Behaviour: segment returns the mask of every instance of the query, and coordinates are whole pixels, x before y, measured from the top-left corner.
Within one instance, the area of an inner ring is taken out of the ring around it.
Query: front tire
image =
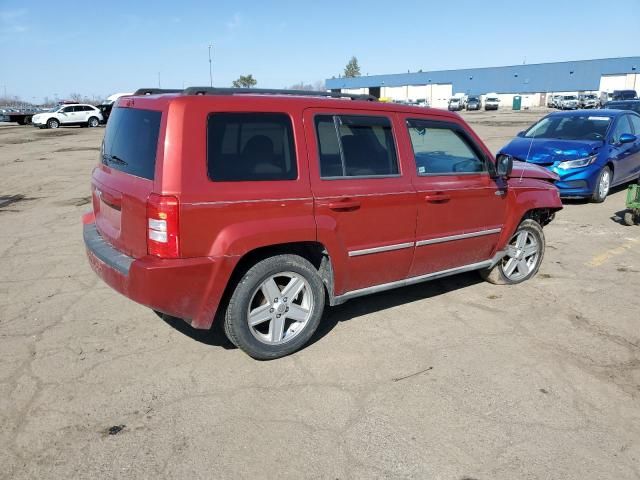
[[[224,329],[229,340],[253,358],[261,360],[276,359],[290,354],[300,349],[307,343],[318,327],[324,310],[325,298],[323,283],[317,271],[312,264],[300,256],[287,254],[272,257],[262,260],[249,269],[239,282],[232,295],[227,308],[224,323]]]
[[[60,124],[60,123],[57,119],[53,118],[52,118],[48,120],[46,124],[48,129],[55,129],[59,128]]]
[[[501,285],[517,284],[525,281],[536,275],[543,259],[545,251],[545,237],[542,228],[539,223],[531,219],[525,219],[519,226],[506,247],[507,253],[493,268],[479,271],[482,278],[491,283]]]
[[[592,201],[596,203],[600,203],[604,202],[609,192],[611,186],[612,174],[611,169],[606,165],[601,171],[598,177],[592,197]]]

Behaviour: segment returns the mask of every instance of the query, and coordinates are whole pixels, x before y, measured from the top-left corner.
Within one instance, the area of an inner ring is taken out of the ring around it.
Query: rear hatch
[[[147,199],[153,190],[162,114],[160,111],[121,107],[116,107],[110,114],[100,155],[100,165],[93,171],[92,182],[93,206],[98,230],[105,240],[122,252],[137,259],[147,254]]]

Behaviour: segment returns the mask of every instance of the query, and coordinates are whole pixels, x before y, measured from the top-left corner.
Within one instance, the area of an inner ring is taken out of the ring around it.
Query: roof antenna
[[[527,165],[532,147],[533,142],[535,138],[536,132],[537,134],[536,130],[534,130],[534,134],[531,138],[530,144],[528,149],[527,154],[525,161],[525,167]],[[519,183],[522,183],[525,168],[521,169],[521,174],[519,179]],[[536,129],[537,127],[537,123],[533,128]]]

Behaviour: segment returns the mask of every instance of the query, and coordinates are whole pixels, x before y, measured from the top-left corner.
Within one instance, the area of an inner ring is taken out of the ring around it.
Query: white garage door
[[[627,74],[621,75],[605,75],[601,77],[599,90],[606,92],[612,92],[615,90],[621,90],[626,88]]]

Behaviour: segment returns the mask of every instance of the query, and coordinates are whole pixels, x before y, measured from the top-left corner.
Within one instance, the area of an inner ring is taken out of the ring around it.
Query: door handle
[[[328,207],[332,210],[337,211],[350,211],[359,209],[361,205],[359,201],[350,199],[344,199],[337,201],[328,203]]]
[[[442,203],[447,202],[451,199],[450,195],[442,193],[436,193],[434,194],[429,194],[425,196],[425,200],[428,202],[433,203]]]

